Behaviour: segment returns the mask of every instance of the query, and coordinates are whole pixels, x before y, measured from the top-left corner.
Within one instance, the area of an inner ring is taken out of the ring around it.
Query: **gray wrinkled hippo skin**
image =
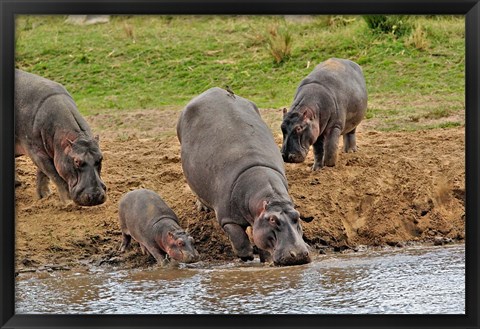
[[[253,260],[253,247],[246,233],[247,226],[252,226],[254,244],[258,247],[261,261],[271,261],[278,265],[294,265],[311,262],[307,246],[302,237],[302,229],[299,222],[299,216],[289,196],[282,157],[270,131],[263,121],[255,104],[237,95],[233,97],[225,90],[218,88],[212,88],[191,100],[181,114],[177,126],[177,135],[181,145],[181,156],[183,172],[190,187],[204,206],[214,210],[219,223],[228,236],[235,252],[242,260]]]
[[[100,176],[102,161],[102,155],[98,143],[98,137],[94,138],[88,125],[78,111],[73,99],[62,85],[47,79],[19,70],[15,71],[15,156],[28,155],[37,167],[37,196],[41,198],[46,197],[50,192],[48,185],[50,180],[56,184],[62,203],[72,199],[77,205],[92,206],[104,203],[106,199],[106,187]]]
[[[119,220],[122,232],[123,240],[120,249],[123,253],[130,243],[132,237],[140,244],[143,252],[147,251],[156,259],[158,263],[162,264],[167,253],[174,260],[185,263],[191,263],[199,260],[199,255],[193,244],[193,238],[186,233],[180,226],[176,215],[161,198],[158,194],[153,191],[146,189],[139,189],[126,193],[119,202]]]
[[[294,163],[304,162],[311,145],[313,145],[314,155],[314,161],[313,170],[317,170],[325,166],[335,166],[336,162],[339,137],[343,134],[344,152],[356,152],[356,139],[355,134],[356,128],[364,117],[367,106],[367,93],[365,81],[361,67],[357,64],[349,60],[332,58],[319,64],[300,84],[295,95],[293,104],[288,112],[284,109],[284,117],[281,127],[283,135],[282,156],[285,162]]]

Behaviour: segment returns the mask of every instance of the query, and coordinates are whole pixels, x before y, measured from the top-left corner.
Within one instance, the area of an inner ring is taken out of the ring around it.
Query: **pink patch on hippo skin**
[[[336,70],[345,70],[345,66],[341,64],[341,63],[337,61],[332,59],[329,59],[325,61],[322,66],[324,67],[328,67],[329,69]]]
[[[185,243],[183,239],[179,238],[176,242],[177,246],[181,248],[185,246]]]
[[[20,144],[16,143],[15,146],[15,156],[18,156],[26,154],[26,151],[25,150]]]
[[[265,199],[261,204],[261,205],[258,211],[257,210],[257,214],[256,219],[260,218],[265,211],[266,211],[266,207],[268,204],[268,203]]]
[[[304,111],[302,117],[303,121],[312,120],[315,118],[315,114],[313,110],[309,107],[304,107]]]

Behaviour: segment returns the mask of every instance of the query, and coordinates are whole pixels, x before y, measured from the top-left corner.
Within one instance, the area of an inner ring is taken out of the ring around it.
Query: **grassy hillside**
[[[65,24],[65,16],[21,16],[17,19],[16,48],[17,67],[64,84],[76,101],[83,115],[100,113],[108,110],[161,109],[180,109],[192,98],[210,87],[230,85],[236,93],[253,101],[261,108],[274,108],[289,107],[299,81],[311,71],[316,64],[330,57],[348,58],[360,64],[364,69],[369,95],[367,118],[376,129],[390,130],[456,126],[464,123],[464,17],[412,17],[407,21],[412,30],[400,37],[397,32],[383,33],[372,31],[361,16],[319,16],[303,20],[272,16],[116,16],[107,24],[83,26]],[[290,40],[290,54],[278,63],[269,51],[269,39]]]

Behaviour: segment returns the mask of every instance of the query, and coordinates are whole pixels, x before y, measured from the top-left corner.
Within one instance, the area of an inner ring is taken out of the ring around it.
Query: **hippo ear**
[[[287,108],[284,107],[283,110],[283,117],[284,119],[287,113]]]
[[[66,138],[64,142],[63,140],[61,144],[64,150],[64,153],[67,154],[71,151],[74,143],[73,141],[67,138]]]
[[[268,203],[265,199],[262,203],[262,205],[259,212],[258,213],[257,217],[260,217],[265,211],[268,204]]]
[[[314,117],[314,113],[312,109],[310,108],[306,108],[304,112],[302,117],[303,121],[312,120]]]

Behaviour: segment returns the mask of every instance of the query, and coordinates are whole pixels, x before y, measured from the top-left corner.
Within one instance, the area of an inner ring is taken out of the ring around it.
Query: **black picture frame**
[[[26,1],[22,0],[10,1],[1,0],[0,15],[1,82],[0,95],[1,101],[0,120],[2,128],[0,138],[0,213],[0,328],[7,328],[154,328],[232,328],[236,327],[257,328],[433,328],[478,328],[480,309],[479,299],[478,244],[480,237],[478,226],[480,200],[479,196],[480,146],[479,130],[480,58],[480,5],[478,0],[396,0],[392,1],[370,0],[299,0],[281,0],[237,1],[217,0],[201,1],[189,0],[167,1],[106,1],[82,1],[54,0]],[[249,14],[368,14],[448,14],[465,15],[466,43],[465,67],[466,71],[466,235],[466,315],[460,315],[227,315],[15,315],[14,268],[15,234],[14,145],[13,87],[14,75],[14,15],[33,14]]]

